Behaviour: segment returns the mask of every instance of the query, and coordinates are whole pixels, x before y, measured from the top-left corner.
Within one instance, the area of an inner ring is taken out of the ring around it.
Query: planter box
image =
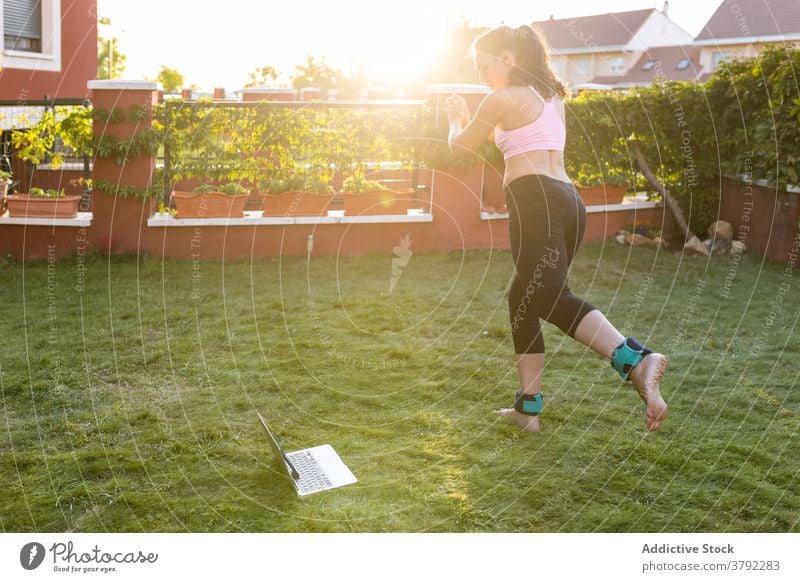
[[[622,203],[624,196],[628,189],[628,186],[622,186],[608,184],[588,187],[576,186],[585,205],[596,205],[617,204]]]
[[[295,191],[291,191],[275,195],[269,195],[264,197],[262,209],[264,216],[315,216],[326,215],[328,207],[335,194],[329,194],[319,195],[311,192]]]
[[[415,190],[410,188],[403,190],[379,190],[360,193],[343,192],[345,214],[350,216],[392,214],[406,214]]]
[[[176,218],[217,218],[244,217],[244,209],[248,199],[248,195],[230,195],[219,192],[210,192],[204,193],[172,191],[171,199],[175,202],[177,213]]]
[[[19,194],[6,197],[9,216],[14,217],[68,218],[76,218],[81,197],[77,195],[71,195],[55,198],[38,197],[27,194]]]

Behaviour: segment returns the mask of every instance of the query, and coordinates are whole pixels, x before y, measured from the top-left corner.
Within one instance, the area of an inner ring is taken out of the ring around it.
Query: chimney
[[[214,88],[213,97],[213,99],[224,99],[225,97],[225,91],[224,87],[222,88],[221,88],[217,87],[219,88]]]
[[[669,0],[665,0],[664,3],[662,11],[665,16],[668,16],[669,8]]]

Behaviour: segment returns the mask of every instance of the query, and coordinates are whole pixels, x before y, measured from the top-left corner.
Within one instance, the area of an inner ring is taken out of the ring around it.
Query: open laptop
[[[282,475],[289,478],[299,495],[303,496],[320,491],[336,488],[357,482],[356,478],[331,446],[326,444],[285,454],[268,427],[263,417],[257,412],[258,417],[267,433],[272,450]]]

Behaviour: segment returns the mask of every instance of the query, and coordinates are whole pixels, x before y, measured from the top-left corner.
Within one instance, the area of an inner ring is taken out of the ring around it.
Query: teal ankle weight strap
[[[653,352],[640,343],[633,337],[629,337],[613,351],[611,359],[611,365],[621,376],[625,380],[629,380],[630,373],[637,364],[647,355]]]
[[[516,411],[526,415],[537,416],[542,410],[543,393],[530,394],[524,393],[520,390],[517,390],[514,408]]]

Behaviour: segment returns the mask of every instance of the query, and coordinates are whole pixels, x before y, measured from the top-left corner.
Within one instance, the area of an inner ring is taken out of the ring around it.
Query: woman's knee
[[[567,286],[549,289],[540,296],[540,301],[536,304],[539,317],[555,325],[572,337],[578,325],[585,315],[596,309],[593,305],[584,299],[575,296]]]
[[[563,286],[558,287],[543,287],[536,290],[535,295],[534,310],[538,317],[549,321],[553,314],[558,311],[558,306],[568,289]]]

